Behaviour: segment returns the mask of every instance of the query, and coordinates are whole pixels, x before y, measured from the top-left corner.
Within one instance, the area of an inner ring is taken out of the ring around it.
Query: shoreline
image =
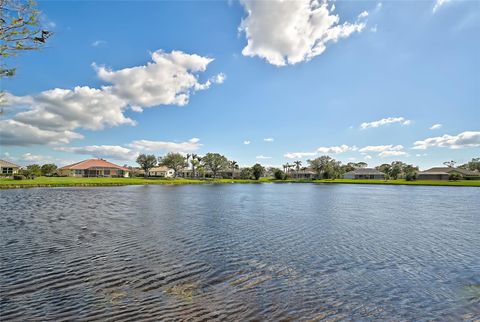
[[[428,186],[445,186],[468,187],[480,187],[480,180],[439,181],[416,181],[396,180],[344,179],[298,180],[279,180],[264,178],[259,180],[243,179],[186,179],[182,178],[172,179],[156,179],[134,178],[82,178],[60,177],[42,177],[31,180],[0,179],[0,189],[42,188],[57,187],[88,187],[140,185],[176,185],[199,184],[249,184],[272,183],[282,184],[293,183],[328,184],[362,184],[385,185],[405,185]]]

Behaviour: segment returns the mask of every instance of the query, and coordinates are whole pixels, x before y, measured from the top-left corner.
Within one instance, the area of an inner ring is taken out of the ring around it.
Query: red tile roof
[[[89,159],[83,161],[68,165],[60,168],[60,170],[83,170],[91,168],[113,168],[118,170],[129,171],[129,170],[125,168],[112,163],[102,159]]]

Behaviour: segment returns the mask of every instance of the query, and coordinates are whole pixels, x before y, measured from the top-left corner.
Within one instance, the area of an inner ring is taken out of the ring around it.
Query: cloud
[[[297,159],[314,156],[318,154],[315,152],[294,152],[292,153],[288,153],[284,154],[285,159],[286,158],[293,159]]]
[[[244,143],[242,144],[248,145],[252,142],[248,140],[246,140],[242,142]]]
[[[359,152],[365,153],[370,152],[376,152],[393,151],[397,151],[402,150],[405,148],[401,145],[378,145],[376,146],[367,146],[360,149],[359,148]]]
[[[442,126],[442,124],[436,124],[432,125],[429,129],[432,130],[440,129]]]
[[[21,145],[68,143],[72,140],[84,137],[74,131],[78,129],[101,130],[107,127],[123,125],[135,125],[135,121],[123,114],[129,107],[136,111],[140,111],[144,108],[160,105],[187,105],[190,95],[195,91],[208,89],[213,83],[222,83],[225,79],[225,75],[221,73],[202,83],[198,79],[199,73],[205,71],[208,65],[213,59],[193,54],[188,54],[178,51],[168,53],[157,51],[152,54],[152,61],[146,65],[123,69],[115,71],[94,65],[100,79],[111,84],[100,88],[93,88],[86,86],[78,86],[72,89],[63,89],[57,88],[45,91],[35,96],[18,97],[6,92],[1,104],[8,108],[14,107],[20,111],[9,119],[1,121],[2,145]]]
[[[347,145],[344,144],[339,146],[325,147],[319,147],[317,150],[318,153],[329,154],[335,154],[342,153],[346,152],[350,150],[356,150],[356,147],[350,147]]]
[[[0,129],[1,145],[8,146],[27,146],[41,144],[65,144],[75,139],[82,139],[83,135],[67,130],[58,130],[54,131],[41,129],[37,127],[19,122],[9,119],[11,120],[4,120],[0,121]]]
[[[138,154],[138,152],[132,150],[127,148],[116,145],[90,145],[92,146],[74,147],[59,147],[54,149],[58,151],[78,154],[85,155],[90,155],[97,158],[111,158],[119,160],[131,160],[135,159]]]
[[[284,154],[284,157],[287,158],[292,159],[310,157],[315,156],[319,154],[334,154],[343,153],[349,151],[356,151],[358,147],[354,146],[350,147],[350,146],[344,144],[339,146],[325,147],[320,147],[315,151],[317,152],[291,152]]]
[[[159,141],[141,140],[137,140],[127,145],[135,150],[150,151],[156,151],[179,152],[189,152],[198,150],[202,145],[199,141],[201,141],[197,138],[193,138],[187,141],[178,143],[174,142]]]
[[[264,1],[248,0],[240,0],[248,16],[242,20],[239,30],[246,33],[247,44],[242,51],[243,56],[258,56],[265,59],[271,64],[278,66],[283,66],[309,60],[325,51],[328,44],[336,42],[340,39],[348,37],[355,32],[362,32],[366,23],[359,21],[367,16],[368,12],[362,12],[355,23],[344,22],[340,25],[340,17],[333,13],[335,9],[333,5],[329,7],[328,1],[306,0],[287,1],[279,0]]]
[[[135,160],[139,153],[146,152],[164,151],[165,152],[175,152],[184,153],[194,151],[203,146],[199,142],[199,138],[193,138],[187,141],[178,143],[176,142],[158,141],[142,140],[137,140],[123,146],[117,145],[95,145],[76,147],[59,147],[53,148],[58,151],[83,155],[89,155],[98,158],[111,158],[119,160]]]
[[[91,46],[95,47],[99,47],[104,46],[108,43],[107,42],[103,40],[97,40],[93,42],[92,41]]]
[[[52,157],[48,156],[39,155],[35,155],[31,153],[26,153],[21,156],[22,161],[23,160],[32,163],[38,163],[42,164],[52,162]]]
[[[213,62],[212,58],[204,57],[194,54],[187,54],[180,51],[173,51],[169,54],[159,50],[151,54],[152,61],[144,65],[115,71],[102,66],[93,65],[97,72],[98,77],[102,80],[112,84],[111,90],[114,95],[126,101],[133,106],[142,108],[163,105],[177,105],[182,106],[188,103],[191,93],[195,91],[208,89],[213,82],[222,83],[225,78],[225,74],[220,74],[204,83],[199,82],[197,73],[205,71],[209,63]]]
[[[384,151],[378,154],[380,155],[378,156],[382,157],[399,156],[406,155],[408,154],[404,151]]]
[[[273,142],[274,140],[274,138],[264,138],[263,140],[266,142]]]
[[[433,8],[432,11],[434,13],[441,7],[447,3],[451,1],[452,0],[436,0]]]
[[[444,136],[433,137],[418,141],[414,142],[414,146],[413,149],[420,149],[424,150],[430,147],[444,147],[452,149],[458,149],[463,148],[476,147],[480,146],[480,131],[466,131],[454,136],[445,134]]]
[[[367,146],[359,149],[358,151],[365,154],[367,153],[374,152],[378,153],[378,156],[382,157],[397,156],[406,155],[408,154],[404,151],[404,147],[401,145],[379,145],[375,146]]]
[[[256,159],[271,159],[271,157],[267,156],[260,155],[256,156]]]
[[[106,126],[116,126],[124,124],[135,125],[134,121],[123,114],[126,105],[125,101],[114,95],[107,89],[98,89],[87,87],[76,87],[72,90],[64,89],[56,89],[45,91],[34,98],[30,110],[16,114],[13,119],[19,122],[37,127],[44,130],[61,131],[82,128],[90,130],[98,130],[102,129]]]
[[[369,160],[373,158],[369,155],[365,155],[364,158],[365,160]]]
[[[377,128],[386,125],[394,123],[399,123],[403,125],[408,125],[412,122],[411,121],[406,119],[403,117],[387,117],[389,118],[384,118],[376,121],[370,122],[365,122],[360,125],[360,129]]]

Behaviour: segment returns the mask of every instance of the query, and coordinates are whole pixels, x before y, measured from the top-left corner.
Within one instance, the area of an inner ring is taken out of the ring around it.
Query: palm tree
[[[298,160],[296,161],[294,161],[295,167],[297,174],[296,176],[298,180],[299,176],[299,172],[302,162]]]
[[[232,170],[232,179],[234,179],[234,173],[235,169],[238,169],[239,167],[237,162],[232,160],[231,162],[230,160],[230,167]]]
[[[293,166],[294,165],[292,165],[288,163],[286,165],[287,170],[287,174],[290,174],[290,171]]]
[[[192,172],[192,177],[195,177],[195,171],[196,165],[197,167],[199,163],[198,156],[197,154],[191,154],[192,162],[191,160]]]

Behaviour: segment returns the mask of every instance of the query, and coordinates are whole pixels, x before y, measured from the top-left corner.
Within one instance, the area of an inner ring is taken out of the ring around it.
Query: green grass
[[[442,181],[416,181],[394,180],[358,180],[346,179],[324,180],[276,180],[268,178],[263,178],[259,180],[227,179],[185,179],[181,178],[173,179],[155,179],[133,178],[85,178],[63,177],[39,177],[32,180],[16,180],[5,178],[0,178],[0,189],[13,188],[36,187],[85,186],[112,186],[133,185],[156,184],[203,184],[207,183],[214,184],[245,183],[295,183],[299,182],[304,183],[333,184],[382,184],[405,185],[423,185],[446,186],[475,186],[480,187],[480,180]]]
[[[407,181],[403,179],[393,180],[379,180],[357,179],[337,179],[333,180],[329,179],[325,179],[323,180],[315,180],[316,183],[339,184],[376,184],[399,185],[419,185],[442,186],[471,186],[480,187],[480,180],[470,180],[448,181],[422,180],[414,181]]]

